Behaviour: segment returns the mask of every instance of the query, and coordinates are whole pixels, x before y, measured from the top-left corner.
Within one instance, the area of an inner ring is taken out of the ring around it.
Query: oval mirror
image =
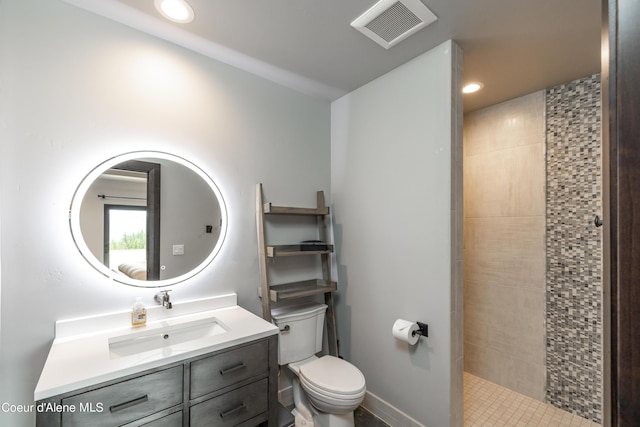
[[[217,255],[225,238],[227,226],[226,206],[218,188],[210,177],[201,169],[187,160],[167,153],[147,151],[128,153],[109,159],[92,170],[82,181],[73,196],[69,212],[70,226],[73,239],[83,257],[102,274],[120,283],[143,287],[156,287],[169,286],[186,280],[204,269]]]

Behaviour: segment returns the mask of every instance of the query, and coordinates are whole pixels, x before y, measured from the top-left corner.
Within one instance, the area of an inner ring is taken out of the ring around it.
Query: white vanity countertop
[[[128,322],[121,327],[113,327],[113,323],[121,325],[124,319],[128,319],[128,312],[107,316],[111,329],[101,329],[94,333],[83,331],[82,325],[101,324],[95,320],[99,317],[60,322],[56,326],[56,334],[33,396],[36,401],[78,389],[175,362],[278,334],[278,327],[236,305],[218,308],[222,304],[205,304],[199,301],[192,304],[192,311],[174,302],[175,313],[160,307],[148,309],[148,321],[145,327],[132,328]],[[109,339],[147,331],[160,330],[165,327],[208,318],[213,318],[227,329],[226,332],[162,348],[121,357],[113,355],[109,347]],[[237,301],[234,296],[224,296],[226,304]],[[216,307],[209,310],[201,310],[208,307]],[[69,334],[69,331],[85,333]]]

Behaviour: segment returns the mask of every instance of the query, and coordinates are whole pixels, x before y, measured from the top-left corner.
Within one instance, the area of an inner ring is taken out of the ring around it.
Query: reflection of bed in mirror
[[[147,274],[147,268],[145,263],[139,263],[131,264],[123,263],[118,266],[118,269],[120,272],[133,279],[140,280],[146,280]]]

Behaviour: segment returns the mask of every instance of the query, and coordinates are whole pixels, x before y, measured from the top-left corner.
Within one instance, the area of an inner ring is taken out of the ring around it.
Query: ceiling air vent
[[[350,24],[350,25],[387,49],[416,32],[434,21],[438,18],[419,0],[381,0]]]

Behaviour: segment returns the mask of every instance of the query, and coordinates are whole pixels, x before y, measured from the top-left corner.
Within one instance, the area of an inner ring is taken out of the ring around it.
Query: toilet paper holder
[[[426,337],[428,337],[428,325],[424,323],[420,322],[416,322],[417,326],[418,324],[419,329],[412,332],[412,336],[419,335]]]

